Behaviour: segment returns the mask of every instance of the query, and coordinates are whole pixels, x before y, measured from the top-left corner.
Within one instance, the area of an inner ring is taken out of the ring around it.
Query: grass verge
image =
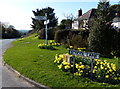
[[[55,48],[58,50],[50,50],[44,49],[40,49],[36,46],[40,43],[45,43],[45,41],[44,40],[40,40],[35,37],[35,34],[28,37],[22,39],[18,39],[15,41],[13,43],[14,46],[10,48],[5,52],[4,57],[5,61],[11,66],[25,76],[40,83],[50,87],[120,87],[120,84],[115,85],[111,85],[106,83],[100,83],[89,80],[91,79],[78,77],[73,77],[73,75],[67,72],[60,71],[57,66],[58,65],[55,65],[53,61],[54,61],[54,56],[57,54],[62,54],[68,52],[68,50],[61,46]],[[113,62],[115,63],[116,61],[111,59],[107,59],[108,61]]]

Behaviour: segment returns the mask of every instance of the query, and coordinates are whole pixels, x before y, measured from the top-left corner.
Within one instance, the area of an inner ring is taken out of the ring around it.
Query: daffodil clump
[[[92,76],[92,80],[94,80],[100,82],[104,82],[114,84],[120,83],[120,73],[117,69],[116,64],[107,62],[107,60],[101,61],[103,60],[98,59],[94,59],[93,61],[93,65],[91,69],[91,59],[82,57],[75,56],[67,54],[59,54],[61,55],[56,55],[55,57],[54,64],[55,62],[60,70],[61,68],[61,70],[73,73],[73,75],[78,76],[84,77],[88,77],[91,78]],[[63,55],[69,55],[67,56],[74,57],[75,59],[75,63],[72,62],[70,63],[67,62],[67,58]]]
[[[38,47],[42,49],[46,49],[55,50],[55,48],[51,45],[49,44],[47,45],[43,43],[44,44],[38,44]]]
[[[38,47],[42,49],[46,49],[55,50],[54,46],[60,46],[61,44],[60,43],[56,43],[52,41],[50,41],[48,45],[44,44],[46,43],[38,44]]]
[[[98,59],[94,59],[94,67],[92,71],[94,78],[100,81],[102,81],[115,84],[115,83],[119,83],[120,81],[120,74],[118,69],[117,71],[117,67],[116,64],[112,63],[108,63],[107,60],[102,61]]]
[[[81,51],[85,51],[87,49],[85,48],[78,48],[75,50]],[[74,49],[74,47],[73,46],[69,46],[69,49]]]
[[[69,62],[68,64],[66,57],[64,56],[69,54],[62,54],[58,55],[56,54],[54,62],[55,63],[59,66],[57,67],[62,70],[67,72],[68,70],[70,73],[73,67],[73,64],[72,66]],[[71,56],[70,54],[69,56]]]
[[[84,63],[82,62],[77,63],[75,65],[75,70],[76,68],[74,75],[76,76],[89,77],[90,71],[90,66],[82,64]]]

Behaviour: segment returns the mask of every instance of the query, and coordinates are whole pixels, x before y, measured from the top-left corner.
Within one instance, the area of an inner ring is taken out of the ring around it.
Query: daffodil
[[[79,76],[79,73],[77,72],[73,74],[76,76]]]
[[[116,80],[117,80],[117,77],[113,78]]]
[[[84,70],[79,71],[82,73],[83,71]]]
[[[97,66],[94,66],[94,68],[97,68]]]
[[[116,65],[117,64],[113,64],[112,67],[112,68],[115,72],[117,70]]]
[[[71,65],[71,67],[74,67],[74,65]]]
[[[120,77],[118,77],[118,80],[120,80]]]
[[[71,50],[73,47],[74,46],[70,46]]]
[[[101,65],[100,68],[103,69],[105,68]]]
[[[62,65],[58,65],[58,68],[61,69],[62,67]]]
[[[81,48],[78,48],[78,50],[81,50]]]
[[[78,67],[79,69],[79,65],[77,64],[75,64],[77,69]]]
[[[96,61],[99,59],[94,59]]]
[[[82,64],[82,62],[79,63]]]
[[[105,78],[109,78],[109,75],[106,75]]]
[[[111,69],[108,71],[112,72],[114,70]]]
[[[69,69],[70,67],[71,66],[67,65],[66,64],[65,69]]]
[[[55,63],[58,61],[54,60],[54,64]]]

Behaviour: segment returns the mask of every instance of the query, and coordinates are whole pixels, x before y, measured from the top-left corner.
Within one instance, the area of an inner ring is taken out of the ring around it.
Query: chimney
[[[120,13],[115,13],[115,16],[119,17],[120,15]]]
[[[82,14],[82,10],[81,7],[78,11],[78,16],[79,18]]]

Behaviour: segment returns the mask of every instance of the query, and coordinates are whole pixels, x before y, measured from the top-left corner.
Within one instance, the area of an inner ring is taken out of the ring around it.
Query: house
[[[117,13],[116,12],[116,16],[113,20],[113,21],[112,25],[115,27],[113,28],[117,28],[120,29],[120,12],[119,14]]]
[[[73,21],[72,25],[72,29],[80,29],[78,28],[88,29],[88,25],[92,19],[95,15],[96,11],[97,10],[93,8],[91,9],[82,15],[82,9],[78,10],[78,18]]]
[[[97,16],[95,15],[96,11],[97,10],[93,8],[91,9],[82,15],[82,9],[78,10],[78,18],[73,21],[72,25],[72,29],[80,29],[78,28],[88,29],[90,24],[91,24],[93,17]],[[120,14],[117,14],[116,12],[116,16],[113,20],[113,21],[112,25],[115,27],[113,28],[120,28]]]

